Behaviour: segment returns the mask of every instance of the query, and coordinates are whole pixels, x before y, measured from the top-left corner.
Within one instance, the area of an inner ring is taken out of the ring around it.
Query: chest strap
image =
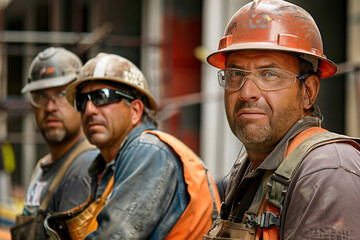
[[[269,203],[279,208],[281,208],[287,189],[292,177],[307,154],[314,149],[322,145],[324,145],[330,142],[344,142],[349,144],[353,146],[358,149],[360,148],[359,145],[356,141],[360,141],[359,140],[347,136],[329,132],[320,132],[322,133],[315,134],[309,137],[305,140],[300,143],[293,151],[289,152],[287,156],[272,176],[268,184],[267,198]]]
[[[281,214],[282,202],[286,193],[289,179],[285,181],[276,174],[279,172],[283,172],[284,170],[293,174],[297,168],[292,164],[290,165],[284,160],[275,172],[271,171],[266,171],[263,178],[262,183],[262,190],[265,194],[262,195],[263,199],[264,199],[262,203],[261,208],[256,210],[256,205],[252,204],[248,212],[253,214],[247,215],[245,221],[249,227],[257,227],[265,229],[271,229],[274,225],[278,230],[280,226],[280,218]],[[317,127],[312,127],[298,134],[291,142],[288,147],[285,156],[287,157],[284,159],[291,159],[291,163],[298,163],[295,165],[299,165],[302,160],[300,157],[296,160],[292,159],[289,155],[294,149],[307,139],[315,134],[324,132],[327,130]],[[279,186],[278,182],[282,183]],[[259,215],[254,213],[261,213]],[[272,208],[271,212],[269,208]]]

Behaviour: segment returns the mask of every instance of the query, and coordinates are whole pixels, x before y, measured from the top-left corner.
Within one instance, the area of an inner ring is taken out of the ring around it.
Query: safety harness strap
[[[273,205],[278,208],[281,208],[288,186],[293,175],[304,158],[310,150],[314,148],[316,144],[320,141],[318,133],[323,133],[334,134],[328,132],[328,131],[319,127],[312,127],[302,132],[296,136],[290,144],[287,150],[285,159],[283,161],[272,176],[268,183],[267,200],[268,198],[269,203]]]
[[[314,127],[308,129],[301,133],[292,141],[287,150],[286,157],[271,177],[268,183],[267,195],[263,202],[270,206],[275,207],[279,210],[279,214],[275,214],[271,211],[265,211],[252,221],[259,222],[258,227],[263,229],[263,239],[275,239],[274,237],[267,234],[267,229],[273,229],[273,225],[278,229],[280,228],[282,207],[286,192],[287,192],[290,181],[303,160],[308,153],[319,146],[332,142],[345,142],[350,144],[356,148],[360,149],[359,143],[359,139],[352,138],[347,136],[329,132],[326,130],[318,127]],[[278,230],[277,231],[277,237],[279,237]],[[264,238],[266,234],[268,238]]]
[[[266,197],[264,199],[260,213],[257,217],[250,215],[246,218],[247,222],[257,226],[257,230],[256,239],[260,239],[263,234],[263,240],[279,239],[279,230],[281,223],[282,206],[291,178],[295,172],[305,156],[310,151],[304,151],[307,153],[302,153],[304,150],[309,149],[316,143],[316,140],[311,140],[311,137],[319,133],[327,132],[327,130],[317,127],[312,127],[302,132],[295,137],[289,145],[286,153],[286,157],[284,160],[267,182],[267,188]],[[307,147],[303,147],[299,148],[300,145]]]
[[[302,161],[308,153],[317,147],[325,144],[329,142],[347,142],[355,147],[359,148],[358,144],[353,140],[357,140],[347,136],[329,132],[326,131],[326,130],[320,129],[325,131],[316,134],[316,132],[305,140],[300,143],[293,151],[289,152],[287,156],[282,163],[275,172],[268,183],[268,187],[267,198],[269,203],[279,208],[281,208],[287,189],[292,177],[298,168]]]
[[[337,142],[343,142],[351,145],[360,151],[360,139],[328,132],[328,131],[319,127],[312,127],[298,134],[291,142],[288,146],[285,159],[275,171],[265,171],[262,181],[256,193],[256,197],[248,210],[245,214],[242,223],[231,222],[232,227],[229,227],[229,222],[225,220],[218,221],[215,227],[210,230],[208,234],[204,239],[239,239],[233,236],[245,236],[240,239],[271,240],[276,240],[280,239],[282,234],[279,230],[281,226],[282,207],[287,190],[293,176],[303,160],[311,150],[325,144]]]

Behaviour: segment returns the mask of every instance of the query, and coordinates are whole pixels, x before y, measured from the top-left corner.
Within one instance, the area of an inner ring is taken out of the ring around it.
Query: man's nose
[[[93,113],[98,111],[98,110],[94,103],[89,99],[88,99],[86,103],[85,108],[83,112],[89,114]]]
[[[239,93],[239,98],[242,100],[247,102],[252,101],[259,99],[260,95],[260,89],[257,84],[255,78],[253,77],[246,76],[243,80],[240,86]]]
[[[58,107],[56,103],[56,100],[54,98],[50,97],[49,97],[46,102],[44,107],[45,111],[54,111],[58,109]]]

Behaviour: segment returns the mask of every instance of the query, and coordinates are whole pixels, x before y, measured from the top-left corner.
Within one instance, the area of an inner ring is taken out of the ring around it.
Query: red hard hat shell
[[[221,69],[225,69],[225,63],[228,52],[253,49],[258,50],[274,50],[295,53],[312,63],[315,71],[319,74],[320,78],[330,77],[336,73],[337,69],[336,65],[323,54],[323,46],[320,32],[315,22],[309,13],[300,7],[285,1],[279,0],[257,0],[249,3],[245,5],[236,12],[230,20],[226,28],[224,36],[219,43],[218,51],[208,56],[207,61],[212,65]]]

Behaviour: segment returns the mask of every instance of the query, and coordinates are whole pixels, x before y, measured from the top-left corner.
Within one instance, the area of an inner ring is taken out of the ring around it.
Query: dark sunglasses
[[[75,109],[80,112],[81,112],[85,111],[87,103],[89,100],[93,102],[94,105],[98,107],[101,106],[113,103],[119,102],[124,98],[126,98],[130,100],[134,100],[134,97],[128,94],[118,91],[120,90],[116,90],[105,88],[101,89],[99,89],[91,92],[85,93],[77,93],[74,102]]]

